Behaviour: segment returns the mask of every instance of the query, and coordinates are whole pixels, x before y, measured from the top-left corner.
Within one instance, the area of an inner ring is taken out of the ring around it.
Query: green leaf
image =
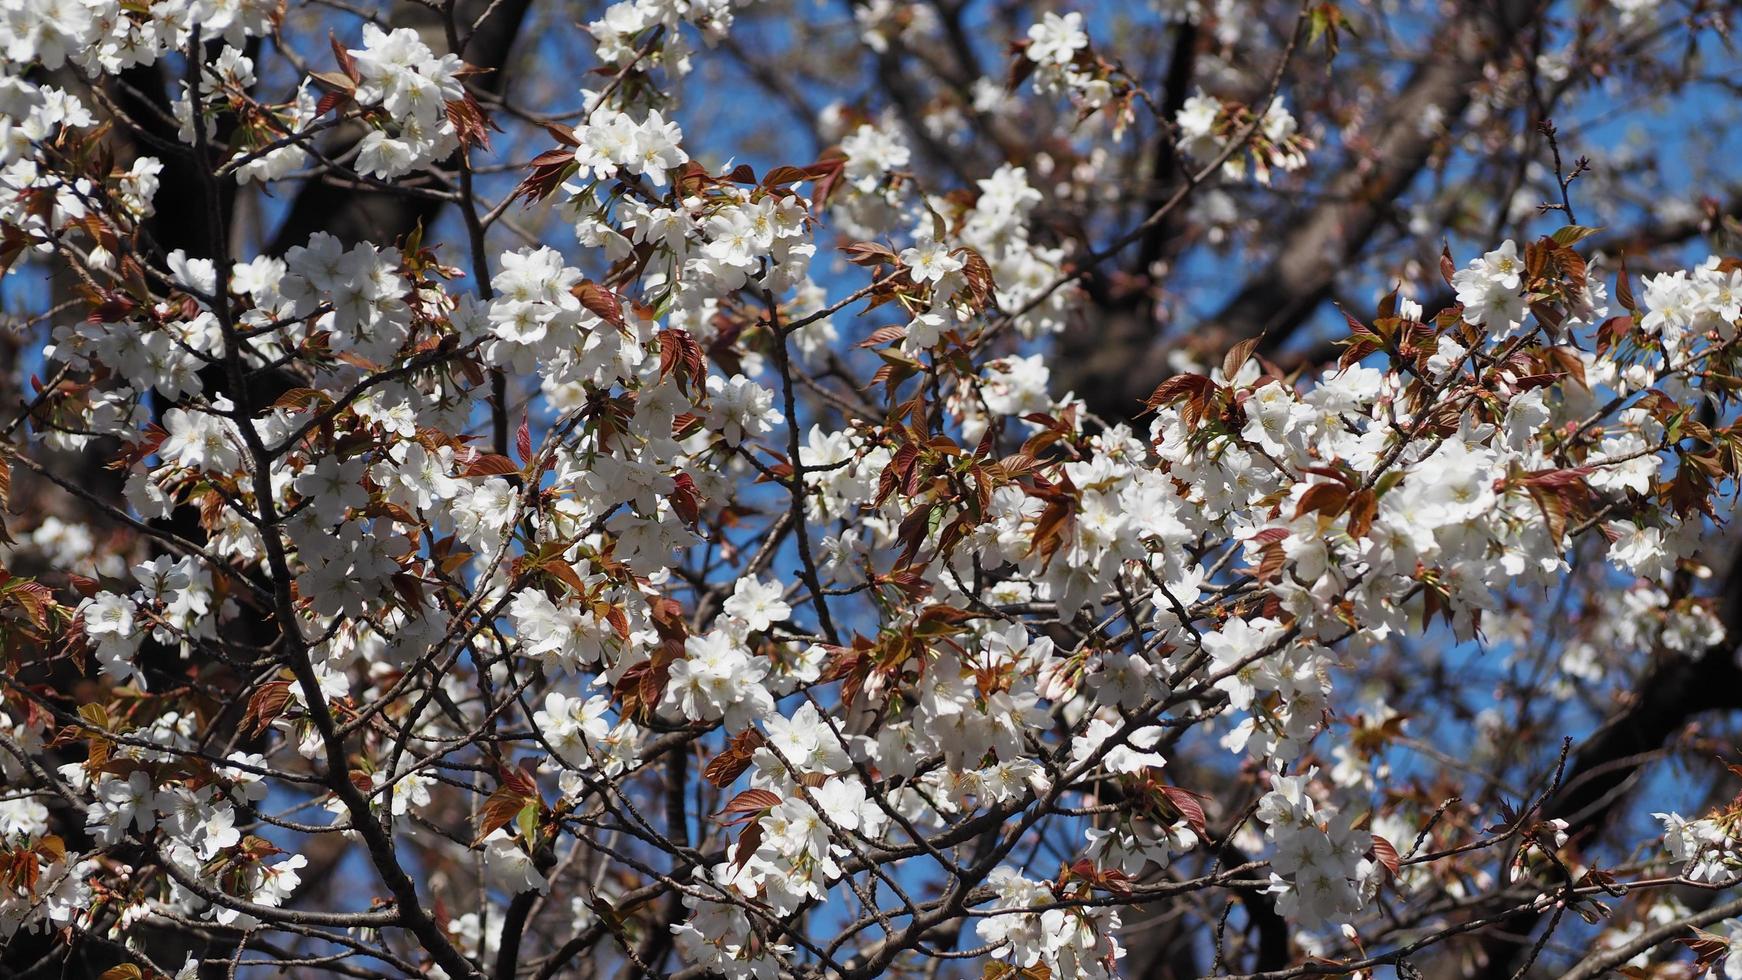
[[[516,817],[516,825],[529,848],[535,847],[538,826],[539,804],[536,800],[526,804],[519,812]]]
[[[1557,243],[1564,246],[1569,246],[1592,236],[1603,230],[1599,227],[1590,227],[1578,225],[1568,225],[1554,232],[1550,237]]]

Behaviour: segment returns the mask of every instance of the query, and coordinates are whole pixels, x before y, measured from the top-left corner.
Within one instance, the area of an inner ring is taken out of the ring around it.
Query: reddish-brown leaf
[[[621,301],[617,294],[597,283],[589,281],[584,281],[573,288],[572,292],[580,301],[583,307],[620,330],[626,328],[626,321],[623,314]]]
[[[1230,348],[1225,355],[1222,367],[1224,377],[1229,384],[1233,384],[1236,376],[1240,369],[1252,357],[1262,339],[1262,335],[1241,341]]]
[[[481,807],[477,833],[473,841],[474,846],[479,845],[495,831],[507,825],[514,820],[529,802],[525,796],[503,786],[494,792]]]
[[[757,729],[747,728],[728,744],[727,748],[707,764],[704,770],[704,778],[711,784],[722,789],[731,784],[749,768],[753,759],[755,750],[765,743],[765,739]]]
[[[759,821],[753,820],[745,824],[739,835],[734,861],[735,868],[742,868],[758,848],[763,834],[762,828]]]
[[[846,253],[849,262],[862,266],[871,266],[883,264],[893,265],[897,263],[897,256],[892,250],[879,244],[871,242],[855,242],[841,247],[841,251]]]
[[[288,390],[273,403],[274,408],[286,409],[294,411],[300,411],[318,403],[323,404],[331,404],[332,400],[329,395],[316,389],[301,387]]]
[[[1349,501],[1349,488],[1341,483],[1320,482],[1314,484],[1302,493],[1295,512],[1296,518],[1311,512],[1319,512],[1331,517],[1339,515]]]
[[[734,797],[716,817],[719,822],[729,824],[755,819],[759,814],[780,804],[782,798],[768,790],[756,788],[745,790]]]
[[[360,81],[361,77],[353,58],[337,37],[336,33],[329,31],[330,44],[335,56],[336,64],[353,83]]]
[[[1391,877],[1395,877],[1399,872],[1401,865],[1401,858],[1394,845],[1386,838],[1377,834],[1372,834],[1372,852],[1376,860],[1387,869]]]
[[[694,480],[688,473],[680,472],[673,477],[674,487],[669,497],[671,504],[682,521],[688,526],[694,528],[698,522],[700,504],[702,499]]]
[[[1377,512],[1377,497],[1371,489],[1361,489],[1349,498],[1348,508],[1347,529],[1351,537],[1359,539],[1365,537],[1370,531]]]
[[[1209,798],[1205,795],[1193,792],[1177,786],[1161,786],[1160,789],[1166,799],[1197,834],[1204,836],[1207,823],[1206,816],[1201,801]]]
[[[532,457],[532,448],[529,424],[529,415],[524,412],[516,432],[516,449],[523,466],[530,464]]]
[[[328,91],[323,94],[317,103],[315,114],[315,118],[319,118],[349,102],[351,98],[351,94],[340,91]]]
[[[900,325],[886,325],[875,330],[856,345],[861,348],[870,348],[902,339],[908,334],[906,328]]]
[[[498,773],[503,786],[525,797],[534,798],[538,797],[538,790],[536,782],[532,775],[523,768],[512,768],[503,767]]]
[[[291,680],[274,680],[261,685],[251,696],[243,719],[244,729],[257,736],[283,713],[289,702]]]
[[[481,454],[465,464],[461,471],[461,475],[466,477],[495,476],[519,473],[519,468],[507,457],[493,453],[489,454]]]

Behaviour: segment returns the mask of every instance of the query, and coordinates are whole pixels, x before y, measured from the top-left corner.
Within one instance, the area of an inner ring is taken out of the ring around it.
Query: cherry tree
[[[1742,469],[1742,287],[1730,3],[1705,0],[1072,4],[621,0],[617,3],[0,0],[0,263],[5,264],[0,438],[0,964],[8,976],[709,977],[1553,977],[1742,975],[1742,769],[1737,766],[1742,573],[1727,526]]]

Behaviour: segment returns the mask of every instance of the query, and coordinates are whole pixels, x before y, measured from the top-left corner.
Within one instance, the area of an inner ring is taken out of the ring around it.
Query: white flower
[[[645,174],[655,186],[664,186],[667,180],[666,171],[680,166],[688,160],[688,155],[679,147],[683,135],[677,124],[665,121],[658,110],[652,110],[648,117],[636,130],[632,148],[623,162],[632,172]]]
[[[909,268],[910,275],[918,282],[940,282],[946,276],[962,269],[965,265],[961,259],[952,254],[947,245],[935,242],[927,242],[921,246],[904,249],[900,255],[901,262]]]
[[[736,730],[773,711],[773,699],[762,682],[768,672],[768,664],[760,657],[751,657],[728,633],[717,631],[700,636],[691,636],[685,642],[686,657],[671,664],[664,700],[666,706],[675,706],[689,719],[699,721],[724,719],[728,728]]]
[[[1036,63],[1062,66],[1070,63],[1078,50],[1087,47],[1089,40],[1083,29],[1083,15],[1077,11],[1062,15],[1049,11],[1043,15],[1041,22],[1030,27],[1027,36],[1031,41],[1026,54]]]
[[[765,583],[755,578],[743,578],[735,584],[733,595],[727,599],[723,605],[724,612],[742,622],[747,633],[767,630],[772,623],[784,621],[790,617],[791,608],[782,598],[782,589],[777,583]]]
[[[1644,577],[1658,580],[1675,566],[1675,556],[1666,547],[1662,531],[1654,527],[1642,527],[1631,522],[1618,520],[1608,525],[1608,530],[1614,537],[1607,554],[1611,562]]]
[[[1724,973],[1726,980],[1742,980],[1742,947],[1742,923],[1742,919],[1729,919],[1725,925],[1725,936],[1729,949],[1725,956]]]
[[[504,830],[496,829],[484,840],[484,860],[486,873],[495,885],[511,893],[535,891],[543,894],[548,886],[545,876],[539,871],[533,858]]]
[[[1507,240],[1501,247],[1471,261],[1466,268],[1454,273],[1452,282],[1458,301],[1464,305],[1463,318],[1469,323],[1483,325],[1496,337],[1509,336],[1525,319],[1525,302],[1520,290],[1523,264],[1514,241]]]
[[[168,436],[159,447],[158,453],[166,462],[191,469],[224,472],[235,470],[240,464],[239,439],[229,423],[215,416],[201,412],[172,408],[164,412],[164,423]]]
[[[747,438],[766,434],[785,420],[783,414],[772,407],[774,393],[739,374],[728,381],[712,375],[707,378],[706,387],[710,397],[706,419],[709,428],[720,433],[728,446],[737,446]]]

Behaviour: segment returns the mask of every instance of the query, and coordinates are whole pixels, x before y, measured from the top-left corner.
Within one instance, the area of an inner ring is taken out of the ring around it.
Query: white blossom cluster
[[[252,105],[258,70],[244,43],[278,28],[276,8],[247,2],[125,5],[85,1],[0,6],[0,223],[33,254],[90,279],[83,316],[55,318],[42,358],[56,376],[7,455],[98,448],[113,460],[120,524],[140,536],[133,559],[61,517],[42,517],[6,553],[49,565],[40,579],[0,578],[6,629],[83,686],[84,705],[9,678],[0,707],[0,936],[74,929],[125,941],[142,921],[241,931],[336,924],[294,917],[311,859],[288,842],[330,835],[389,891],[342,935],[369,944],[389,926],[415,939],[370,947],[396,969],[479,973],[538,903],[634,955],[625,920],[710,976],[877,975],[946,928],[1005,969],[1059,977],[1115,977],[1137,906],[1194,874],[1265,901],[1309,944],[1350,937],[1433,874],[1409,839],[1433,829],[1385,795],[1382,749],[1408,717],[1361,684],[1379,649],[1418,642],[1485,651],[1523,632],[1515,610],[1582,574],[1603,585],[1594,628],[1566,642],[1545,688],[1558,705],[1615,673],[1607,646],[1691,658],[1725,639],[1708,601],[1690,591],[1718,484],[1738,479],[1742,437],[1694,411],[1725,393],[1742,306],[1742,268],[1721,258],[1645,278],[1637,305],[1559,238],[1504,243],[1444,275],[1457,302],[1434,312],[1394,293],[1333,367],[1286,373],[1242,343],[1217,369],[1163,378],[1135,421],[1093,419],[1037,347],[1083,311],[1075,251],[1036,220],[1057,189],[1041,168],[1005,163],[946,195],[917,179],[913,137],[890,116],[852,115],[834,153],[762,174],[706,164],[664,92],[622,83],[634,72],[688,73],[692,38],[718,43],[734,21],[730,2],[634,0],[587,24],[610,82],[590,82],[515,195],[554,200],[566,240],[483,250],[465,275],[454,247],[312,235],[277,254],[153,255],[141,236],[163,166],[150,156],[92,175],[44,145],[97,127],[91,108],[26,71],[69,64],[95,76],[190,50],[198,60],[173,111],[183,144],[205,146],[209,123],[246,110],[268,130],[214,152],[209,183],[282,180],[313,161],[318,116],[361,126],[354,155],[328,172],[376,185],[446,166],[484,127],[465,63],[410,31],[368,24],[285,104]],[[1260,113],[1198,93],[1170,121],[1198,164],[1225,156],[1231,177],[1301,169],[1310,143],[1279,98]],[[1128,95],[1075,14],[1045,13],[1021,48],[1039,89],[1098,109]],[[1685,881],[1730,884],[1738,866],[1733,820],[1658,814]],[[415,848],[448,888],[476,878],[478,910],[432,917],[417,899],[439,889],[383,858]],[[1174,780],[1188,757],[1238,770],[1248,807]],[[863,272],[845,292],[820,271],[825,226]],[[847,909],[841,940],[826,949],[795,925],[825,909]],[[853,26],[887,46],[900,40],[896,11],[870,4]],[[1544,820],[1527,845],[1559,861],[1567,823]]]

